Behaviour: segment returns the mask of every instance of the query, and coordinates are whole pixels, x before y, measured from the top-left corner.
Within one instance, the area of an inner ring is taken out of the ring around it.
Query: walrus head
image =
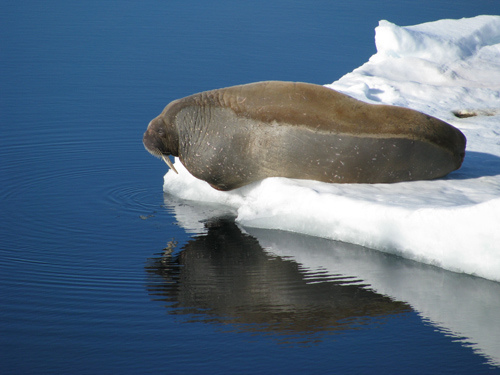
[[[178,135],[174,124],[162,113],[162,114],[151,121],[148,126],[143,138],[143,143],[147,151],[153,155],[164,160],[169,167],[177,173],[178,173],[169,158],[170,155],[174,156],[178,156]]]

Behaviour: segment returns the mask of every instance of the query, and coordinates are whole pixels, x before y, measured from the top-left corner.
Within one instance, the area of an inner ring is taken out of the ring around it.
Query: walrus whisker
[[[178,173],[174,166],[170,160],[169,158],[162,154],[161,156],[162,158],[171,169],[177,174],[178,174]]]

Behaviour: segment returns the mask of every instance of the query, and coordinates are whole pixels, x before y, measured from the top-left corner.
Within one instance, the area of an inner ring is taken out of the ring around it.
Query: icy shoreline
[[[191,176],[176,158],[175,166],[179,174],[169,171],[165,176],[164,191],[184,199],[215,203],[235,212],[238,222],[247,227],[278,229],[348,242],[391,253],[446,269],[500,281],[500,16],[481,16],[459,20],[444,20],[407,27],[400,27],[383,20],[374,32],[377,51],[364,65],[327,86],[366,102],[398,105],[415,109],[447,121],[461,130],[468,137],[467,154],[462,168],[443,179],[393,184],[360,185],[344,185],[278,178],[270,178],[230,192],[219,192]],[[477,114],[471,117],[458,118],[455,113]]]

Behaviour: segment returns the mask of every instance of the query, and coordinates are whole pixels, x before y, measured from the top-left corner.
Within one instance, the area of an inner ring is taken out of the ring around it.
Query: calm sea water
[[[140,140],[147,124],[169,101],[198,91],[267,79],[330,83],[362,64],[374,53],[373,30],[381,18],[403,26],[441,19],[500,13],[497,0],[459,1],[454,0],[410,1],[268,1],[264,2],[196,1],[3,1],[0,17],[0,215],[0,374],[182,373],[186,374],[281,373],[499,373],[499,369],[461,337],[427,320],[409,302],[378,294],[359,275],[313,271],[292,256],[272,254],[263,245],[262,236],[269,236],[286,251],[286,242],[297,244],[306,239],[273,233],[251,234],[236,226],[232,217],[182,202],[162,196],[162,179],[167,167],[145,151]],[[395,267],[412,267],[410,263],[364,249],[354,249],[386,260]],[[344,245],[311,239],[302,248],[307,253],[312,245],[336,251]],[[197,229],[182,223],[182,218],[196,223],[197,212],[208,217]],[[486,285],[480,280],[472,280],[473,285]],[[490,282],[489,290],[500,290]]]

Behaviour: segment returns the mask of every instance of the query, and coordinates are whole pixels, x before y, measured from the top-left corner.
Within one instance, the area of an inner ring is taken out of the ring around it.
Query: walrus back
[[[196,95],[197,103],[230,109],[240,117],[245,117],[269,124],[275,123],[299,126],[322,132],[362,136],[406,138],[431,142],[460,154],[465,150],[465,137],[459,130],[447,123],[431,116],[408,108],[386,105],[369,104],[323,86],[298,82],[265,81],[210,91]]]

